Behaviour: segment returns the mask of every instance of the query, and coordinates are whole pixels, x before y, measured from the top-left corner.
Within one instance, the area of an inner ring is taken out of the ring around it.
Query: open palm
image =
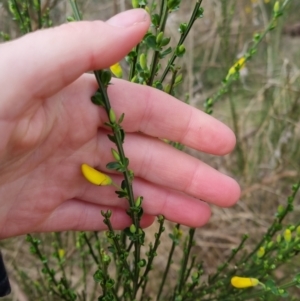
[[[107,172],[105,165],[113,160],[110,150],[113,146],[107,138],[108,129],[104,124],[107,119],[104,111],[91,103],[90,98],[98,88],[93,75],[84,73],[90,70],[106,68],[123,58],[142,38],[149,26],[149,16],[142,10],[132,10],[116,16],[107,22],[79,22],[30,34],[18,40],[0,45],[0,82],[2,89],[0,97],[0,131],[1,135],[0,150],[0,238],[23,234],[29,232],[72,230],[98,230],[105,229],[99,210],[112,209],[112,221],[114,228],[123,228],[131,222],[124,209],[128,203],[115,195],[113,187],[98,187],[90,184],[81,176],[80,167],[83,162]],[[157,90],[120,80],[114,80],[108,91],[112,105],[117,115],[125,112],[124,128],[127,133],[125,141],[125,151],[130,160],[130,167],[135,173],[134,189],[136,196],[143,195],[145,200],[143,204],[145,214],[141,225],[148,226],[156,214],[164,214],[168,219],[194,227],[203,225],[211,215],[207,202],[222,206],[232,205],[239,198],[239,188],[236,182],[194,158],[171,147],[157,138],[165,138],[182,143],[198,150],[218,155],[226,154],[234,148],[235,139],[231,130],[215,119]],[[121,176],[113,173],[114,182],[121,182]]]

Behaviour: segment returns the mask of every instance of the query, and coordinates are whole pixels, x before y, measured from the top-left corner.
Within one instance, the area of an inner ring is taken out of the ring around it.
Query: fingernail
[[[118,14],[107,21],[107,23],[113,26],[120,27],[129,27],[136,24],[145,22],[149,19],[149,15],[148,14],[144,9],[133,9]]]

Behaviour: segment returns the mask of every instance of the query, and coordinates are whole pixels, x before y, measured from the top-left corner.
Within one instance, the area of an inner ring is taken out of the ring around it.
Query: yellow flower
[[[82,164],[81,169],[82,173],[86,180],[95,185],[102,186],[106,186],[112,184],[112,179],[107,175],[97,170],[86,164]]]
[[[264,247],[260,247],[258,251],[257,252],[257,256],[258,258],[262,258],[265,254],[265,248]]]
[[[122,78],[123,74],[123,71],[121,65],[118,63],[115,64],[110,67],[111,72],[118,78]]]
[[[252,11],[252,9],[250,5],[246,5],[245,8],[245,12],[246,14],[250,14]]]
[[[226,77],[226,80],[228,80],[230,76],[234,74],[245,67],[246,59],[245,57],[241,57],[229,70],[229,71]]]
[[[253,287],[259,284],[259,280],[255,278],[242,277],[234,276],[231,280],[231,284],[236,288],[246,288]]]
[[[59,249],[58,252],[59,259],[62,259],[65,255],[65,250],[63,249]]]

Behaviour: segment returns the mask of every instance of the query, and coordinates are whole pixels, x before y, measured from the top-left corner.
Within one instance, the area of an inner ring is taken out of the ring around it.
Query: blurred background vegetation
[[[191,149],[184,150],[207,162],[219,170],[237,179],[242,188],[241,200],[232,208],[213,208],[213,215],[209,224],[196,232],[196,245],[193,250],[204,262],[204,266],[207,273],[215,270],[239,243],[243,234],[250,234],[250,242],[244,247],[250,249],[268,228],[279,205],[285,203],[292,184],[298,181],[300,172],[300,1],[294,0],[274,30],[267,35],[256,54],[241,71],[240,78],[220,100],[215,106],[213,115],[227,124],[233,129],[237,137],[237,145],[233,153],[224,157],[215,157],[198,153]],[[185,81],[178,92],[179,98],[183,99],[188,92],[191,105],[203,109],[204,101],[219,89],[222,81],[235,61],[245,53],[254,33],[262,31],[266,27],[271,16],[275,0],[203,0],[204,18],[196,23],[185,44],[188,54],[181,59],[180,63],[185,76]],[[13,294],[2,300],[38,300],[35,292],[42,289],[38,283],[32,280],[39,278],[40,263],[33,258],[24,242],[24,236],[0,242],[12,283]],[[131,1],[123,0],[79,0],[79,4],[85,20],[107,19],[118,12],[131,8]],[[50,15],[54,25],[65,23],[68,16],[73,15],[67,0],[44,0],[44,7],[51,6]],[[172,14],[168,21],[168,30],[174,44],[178,38],[178,24],[188,20],[192,7],[190,0],[182,0],[182,10]],[[0,31],[9,34],[13,40],[22,34],[9,14],[7,0],[1,0],[0,5]],[[75,233],[62,233],[59,238],[72,245],[66,254],[67,260],[74,261],[70,266],[72,277],[80,284],[80,279],[76,279],[76,271],[80,264],[71,258],[75,247],[72,241],[76,240]],[[278,278],[283,279],[300,268],[300,262],[296,261],[278,272]],[[293,213],[289,215],[287,223],[299,222],[300,200],[298,195]],[[160,250],[160,257],[156,258],[157,270],[166,261],[168,242]],[[40,235],[44,242],[51,242],[53,234]],[[155,224],[149,232],[155,232]],[[34,21],[31,27],[36,28]]]

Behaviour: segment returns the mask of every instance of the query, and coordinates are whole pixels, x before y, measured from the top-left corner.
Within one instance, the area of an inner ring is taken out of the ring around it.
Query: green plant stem
[[[158,29],[158,33],[163,32],[164,32],[166,23],[168,16],[168,11],[167,2],[166,0],[162,0],[161,4],[160,17],[160,24]],[[155,50],[154,54],[153,55],[151,65],[150,74],[149,78],[147,82],[147,85],[152,86],[153,84],[154,78],[156,74],[156,71],[157,65],[159,61],[159,56],[160,50]]]
[[[95,254],[91,244],[90,243],[90,242],[87,236],[86,237],[86,233],[82,232],[82,236],[88,247],[89,251],[91,255],[98,267],[99,267],[100,262],[99,261],[96,255]]]
[[[77,3],[77,1],[75,0],[69,0],[72,8],[72,10],[74,14],[75,19],[78,21],[80,21],[82,18],[80,14],[79,9]]]
[[[193,228],[192,227],[189,231],[189,237],[188,244],[184,251],[184,256],[181,268],[180,277],[178,287],[178,293],[181,294],[183,287],[185,283],[186,275],[186,270],[188,262],[191,249],[193,244],[193,240],[195,232],[195,229]]]
[[[28,31],[31,32],[32,32],[31,18],[29,12],[29,4],[28,0],[26,0],[26,16],[28,19]]]
[[[133,78],[135,74],[135,71],[138,58],[138,54],[140,47],[140,42],[134,49],[133,51],[137,54],[133,57],[133,59],[131,63],[129,74],[129,79],[127,80],[131,81]]]
[[[70,288],[68,283],[66,274],[64,266],[62,261],[59,255],[59,249],[63,249],[59,236],[60,235],[56,232],[54,233],[58,246],[59,247],[55,246],[56,255],[58,260],[58,264],[63,276],[63,279],[66,281],[63,281],[63,284],[68,291]]]
[[[87,288],[87,269],[86,265],[85,256],[83,255],[81,255],[83,275],[82,274],[83,289],[83,293],[84,291],[86,296]]]
[[[27,29],[26,31],[25,29],[25,25],[22,14],[21,13],[19,9],[19,8],[18,4],[16,0],[12,0],[12,2],[13,2],[16,9],[16,11],[18,15],[21,25],[21,28],[24,34],[28,33]]]
[[[191,272],[194,266],[196,258],[196,256],[192,256],[192,259],[189,267],[187,271],[185,276],[184,283],[185,283],[187,282]]]
[[[140,243],[137,241],[134,242],[135,247],[134,254],[134,275],[133,286],[134,298],[137,292],[137,287],[139,275],[139,266],[138,264],[140,260]],[[121,129],[119,125],[117,125],[112,127],[113,132],[115,140],[115,143],[117,147],[121,162],[125,163],[126,159],[123,147],[122,135],[121,134]],[[129,207],[134,207],[134,196],[133,192],[132,181],[130,178],[130,174],[128,168],[126,167],[123,174],[125,181],[126,190],[128,194]],[[104,97],[104,103],[106,112],[108,116],[111,109],[110,102],[107,93],[107,87],[105,87],[101,80],[100,73],[99,71],[94,71],[95,76],[100,89]],[[136,211],[130,211],[130,216],[137,230],[140,229],[140,225],[138,215]]]
[[[229,98],[230,108],[233,126],[234,132],[236,136],[236,150],[238,161],[239,169],[243,175],[245,168],[245,158],[243,150],[241,143],[240,134],[239,122],[238,118],[238,114],[237,114],[234,100],[232,96],[232,93],[230,93]]]
[[[130,82],[133,78],[135,74],[136,65],[138,57],[138,55],[140,47],[140,42],[133,50],[136,54],[133,59],[131,63],[129,74],[128,82],[129,80]],[[144,8],[145,8],[145,5],[142,5],[139,7]]]
[[[116,248],[119,258],[120,259],[121,259],[132,280],[134,280],[134,278],[131,272],[130,268],[126,259],[122,260],[122,255],[124,252],[121,247],[117,238],[116,237],[116,236],[110,221],[107,217],[105,220],[105,224],[107,225],[109,230],[112,234],[112,239]]]
[[[179,46],[183,44],[191,29],[193,25],[197,18],[197,14],[201,5],[202,1],[203,0],[197,0],[196,4],[194,8],[193,12],[187,27],[185,31],[181,36],[176,48],[175,49]],[[163,73],[160,79],[161,84],[164,80],[170,69],[177,57],[176,52],[174,52],[171,58],[168,63],[168,64]]]
[[[174,87],[175,82],[178,71],[177,67],[174,71],[173,71],[171,80],[170,85],[170,90],[168,94],[170,94],[171,96],[172,90]]]
[[[133,286],[133,299],[135,298],[137,291],[137,287],[139,275],[139,266],[138,264],[140,260],[140,243],[137,241],[134,242],[135,247],[134,254],[134,263]],[[123,147],[123,144],[121,132],[121,128],[119,124],[112,124],[113,135],[115,139],[115,143],[117,147],[121,162],[125,164],[126,159]],[[109,99],[107,93],[107,86],[104,85],[101,79],[101,71],[95,69],[94,73],[99,87],[102,92],[103,99],[104,103],[104,108],[109,118],[111,107]],[[132,180],[131,180],[129,171],[126,165],[124,164],[126,167],[123,173],[130,208],[134,208],[134,197],[132,185]],[[140,227],[139,218],[137,212],[133,211],[129,211],[130,216],[137,230],[141,228]],[[81,17],[75,0],[70,0],[76,19],[80,21]],[[118,241],[114,236],[113,240],[118,251],[121,256],[121,249]],[[124,264],[127,269],[129,274],[131,275],[130,269],[126,260],[123,260]],[[110,228],[110,232],[112,229],[109,219],[107,219],[107,224]]]
[[[169,272],[170,266],[171,264],[174,251],[177,244],[176,243],[174,239],[173,241],[170,252],[169,253],[167,264],[163,275],[162,280],[160,284],[159,291],[158,289],[157,301],[159,301],[161,296],[162,290],[163,290],[166,279]],[[176,224],[176,227],[178,231],[180,228],[180,224]]]
[[[160,224],[158,232],[155,236],[155,242],[153,247],[154,248],[150,247],[148,259],[148,262],[145,270],[143,276],[142,276],[137,288],[139,288],[143,283],[146,280],[147,276],[151,269],[152,263],[156,254],[156,252],[160,243],[160,238],[162,234],[164,231],[164,218],[159,222]]]
[[[41,0],[38,0],[37,2],[38,6],[37,6],[38,22],[38,28],[41,29],[42,27],[42,17],[41,4]]]

